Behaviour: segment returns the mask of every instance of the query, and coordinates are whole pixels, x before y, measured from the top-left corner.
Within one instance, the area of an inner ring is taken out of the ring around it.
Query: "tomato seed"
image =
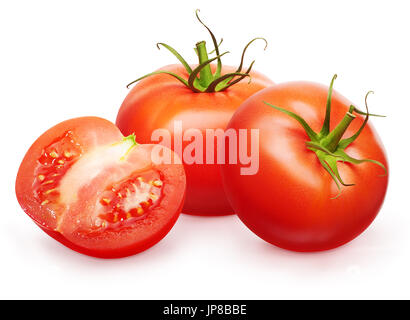
[[[156,194],[152,193],[150,193],[150,198],[155,201],[156,200],[159,198]]]
[[[109,204],[111,201],[110,199],[106,198],[102,198],[100,201],[101,204],[105,206]]]
[[[163,185],[162,181],[160,180],[155,180],[151,182],[152,185],[156,187],[159,187]]]
[[[46,195],[51,194],[49,193],[57,192],[57,190],[55,187],[54,189],[50,189],[44,192],[43,194]]]

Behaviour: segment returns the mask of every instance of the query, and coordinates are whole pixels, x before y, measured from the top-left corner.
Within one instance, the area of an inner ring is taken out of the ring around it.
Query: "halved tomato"
[[[168,164],[156,162],[152,155],[155,147],[156,154],[173,152],[163,146],[147,144],[136,144],[134,135],[124,138],[118,128],[109,121],[95,117],[83,117],[65,121],[53,127],[40,136],[30,148],[22,161],[16,180],[16,194],[21,207],[45,232],[71,249],[88,255],[105,258],[123,257],[134,254],[149,248],[163,238],[170,230],[179,216],[185,197],[186,181],[183,167],[178,160]]]

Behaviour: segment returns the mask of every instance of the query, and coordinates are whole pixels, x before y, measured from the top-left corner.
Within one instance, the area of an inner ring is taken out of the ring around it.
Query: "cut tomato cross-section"
[[[22,162],[16,179],[16,192],[18,200],[23,209],[45,232],[72,249],[93,256],[109,258],[127,256],[145,250],[163,238],[173,226],[181,210],[185,195],[185,177],[183,166],[176,161],[169,164],[157,163],[153,161],[151,156],[153,148],[165,148],[157,145],[141,145],[136,143],[134,135],[124,138],[115,125],[104,119],[93,117],[84,117],[65,121],[48,130],[32,145]]]

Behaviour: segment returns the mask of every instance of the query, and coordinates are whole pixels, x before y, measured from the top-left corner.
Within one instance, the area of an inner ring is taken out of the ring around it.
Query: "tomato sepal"
[[[374,115],[369,113],[367,98],[374,91],[369,91],[365,97],[365,102],[366,112],[362,112],[352,104],[343,118],[337,126],[330,132],[331,104],[334,81],[337,79],[336,73],[332,79],[329,87],[326,105],[326,113],[322,128],[319,133],[316,133],[302,117],[288,110],[273,105],[263,100],[265,104],[281,112],[286,114],[298,122],[303,128],[311,141],[306,142],[306,147],[315,153],[320,163],[332,178],[338,189],[338,194],[331,199],[335,199],[339,197],[341,193],[341,185],[346,186],[354,186],[355,184],[349,183],[345,183],[339,173],[337,163],[340,161],[350,163],[356,165],[366,162],[370,162],[379,166],[385,171],[383,176],[387,175],[387,169],[381,162],[371,159],[356,159],[348,155],[344,150],[358,138],[368,122],[370,116],[385,117],[380,115]],[[355,120],[356,116],[354,112],[365,115],[365,119],[360,127],[355,134],[348,138],[342,139],[343,136],[350,124]]]

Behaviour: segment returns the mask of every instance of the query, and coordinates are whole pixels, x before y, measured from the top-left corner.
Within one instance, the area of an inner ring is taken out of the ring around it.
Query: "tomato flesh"
[[[43,230],[67,246],[85,254],[107,258],[127,256],[146,249],[160,240],[169,231],[179,215],[185,195],[185,177],[182,164],[159,164],[153,163],[150,156],[154,145],[139,145],[131,138],[124,138],[113,124],[103,119],[90,117],[69,120],[50,129],[37,140],[27,153],[20,167],[16,182],[16,193],[21,206]]]
[[[38,165],[35,169],[35,178],[33,184],[34,197],[40,202],[41,206],[48,206],[52,212],[57,212],[61,211],[56,208],[58,205],[57,201],[59,197],[60,193],[58,189],[58,185],[65,174],[81,155],[82,153],[81,146],[74,141],[73,133],[71,131],[67,131],[62,137],[59,137],[49,145],[45,147],[38,161]]]

